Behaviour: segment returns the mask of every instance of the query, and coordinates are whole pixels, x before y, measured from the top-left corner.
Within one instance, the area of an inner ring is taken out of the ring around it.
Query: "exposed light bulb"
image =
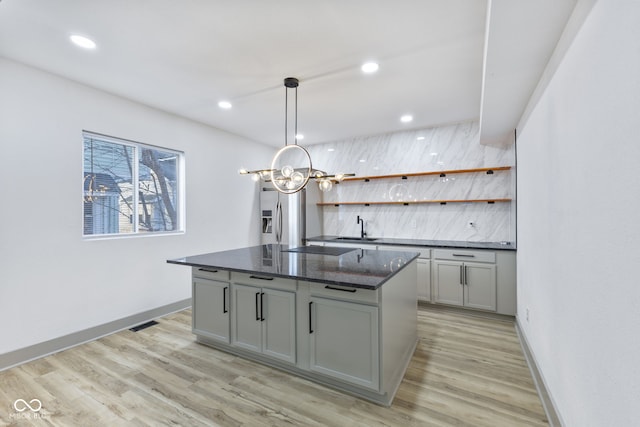
[[[291,183],[292,181],[295,185],[296,186],[300,185],[304,180],[304,177],[302,173],[295,171],[291,176]]]
[[[294,172],[294,168],[290,165],[286,165],[282,167],[281,172],[283,176],[287,178],[291,177],[292,173]]]
[[[326,192],[331,190],[333,186],[332,182],[328,179],[324,179],[319,182],[319,187],[321,191]]]

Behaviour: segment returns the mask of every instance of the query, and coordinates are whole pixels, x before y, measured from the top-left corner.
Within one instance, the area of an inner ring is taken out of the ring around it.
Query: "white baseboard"
[[[548,391],[542,375],[539,370],[536,363],[535,358],[530,348],[525,336],[522,332],[518,316],[516,318],[515,326],[523,351],[527,363],[533,378],[537,391],[551,427],[561,427],[564,425],[557,411],[552,398]]]
[[[183,300],[110,322],[60,337],[6,353],[0,355],[0,371],[2,371],[21,364],[88,342],[124,329],[129,328],[162,316],[188,308],[192,303],[191,298]]]

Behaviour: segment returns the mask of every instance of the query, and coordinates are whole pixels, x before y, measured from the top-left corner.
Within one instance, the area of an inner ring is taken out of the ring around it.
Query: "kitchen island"
[[[316,382],[383,405],[390,405],[412,356],[417,342],[417,299],[416,282],[418,253],[310,246],[291,248],[281,245],[258,246],[192,256],[166,261],[192,267],[192,329],[199,343],[281,369]]]

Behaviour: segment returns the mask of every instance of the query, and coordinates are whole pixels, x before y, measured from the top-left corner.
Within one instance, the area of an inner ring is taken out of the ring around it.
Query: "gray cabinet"
[[[418,258],[417,263],[417,293],[418,299],[422,301],[431,302],[431,264],[430,259]]]
[[[438,303],[492,311],[497,311],[497,291],[495,253],[486,252],[451,250],[435,250],[433,265],[434,301]],[[460,258],[475,260],[473,261],[453,261]]]
[[[390,405],[411,359],[417,342],[416,264],[410,263],[377,289],[359,288],[328,283],[311,282],[233,271],[218,271],[193,268],[194,330],[198,342],[314,381],[383,405]]]
[[[464,263],[463,267],[464,281],[464,306],[474,308],[492,311],[496,311],[497,307],[496,298],[496,266],[492,264],[470,263]]]
[[[433,272],[434,284],[434,301],[438,303],[461,306],[464,306],[464,294],[463,296],[464,287],[462,281],[462,262],[434,260],[433,264],[434,268]]]
[[[235,346],[256,352],[261,352],[262,325],[260,315],[260,299],[261,289],[257,287],[234,284],[232,296],[233,327],[233,333],[232,342]]]
[[[493,311],[499,314],[514,316],[516,312],[516,252],[511,250],[463,249],[454,249],[402,246],[382,244],[372,245],[327,241],[319,244],[330,246],[357,247],[369,249],[421,252],[417,262],[418,269],[417,280],[417,297],[420,301],[459,306],[465,308]],[[467,284],[462,283],[466,274]]]
[[[291,363],[296,363],[295,318],[295,304],[296,296],[295,292],[286,291],[262,287],[233,283],[232,288],[232,300],[231,312],[233,317],[232,328],[232,345]]]
[[[343,301],[314,296],[310,298],[309,309],[310,361],[310,370],[325,375],[363,387],[377,391],[380,386],[378,307],[347,301]]]
[[[417,260],[417,296],[418,300],[426,302],[432,302],[431,270],[431,249],[423,247],[402,246],[390,245],[378,245],[377,250],[385,250],[407,252],[417,252],[420,254]]]
[[[197,277],[194,277],[192,293],[193,297],[192,322],[192,329],[195,334],[202,335],[217,341],[225,343],[230,343],[229,296],[229,283]]]
[[[399,251],[406,252],[420,252],[417,262],[418,273],[417,274],[417,296],[420,301],[431,302],[432,300],[431,272],[430,249],[422,247],[401,246],[387,245],[378,245],[351,243],[344,243],[326,242],[323,244],[327,246],[344,247],[355,247],[364,249],[377,250]],[[315,241],[313,244],[317,244]]]

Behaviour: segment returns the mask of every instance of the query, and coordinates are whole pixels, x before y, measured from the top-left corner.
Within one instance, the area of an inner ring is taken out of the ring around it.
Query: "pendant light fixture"
[[[323,192],[331,190],[334,182],[339,182],[348,176],[356,176],[352,173],[331,175],[313,168],[309,152],[303,147],[297,144],[298,131],[297,126],[297,91],[299,80],[293,77],[284,78],[285,94],[285,145],[275,155],[269,169],[253,170],[255,171],[239,170],[240,174],[250,174],[257,180],[270,181],[278,192],[286,194],[291,194],[301,191],[308,183],[312,179],[316,181]],[[289,144],[288,136],[290,132],[288,104],[289,104],[289,92],[293,89],[295,105],[292,144]]]

